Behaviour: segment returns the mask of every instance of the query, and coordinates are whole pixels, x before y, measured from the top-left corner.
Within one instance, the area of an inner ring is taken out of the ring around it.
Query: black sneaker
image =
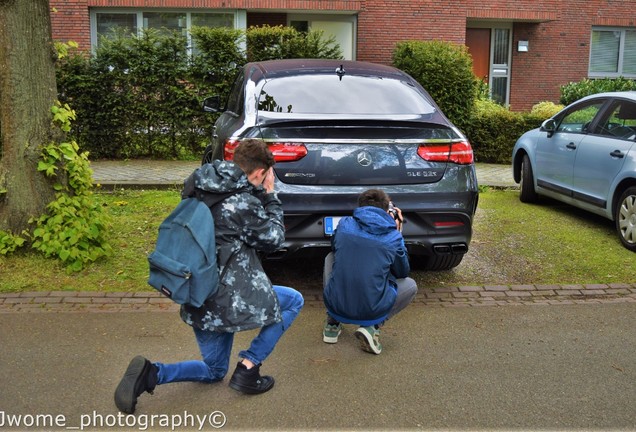
[[[114,397],[117,408],[121,411],[128,414],[134,413],[138,397],[145,392],[153,393],[157,383],[157,375],[158,371],[156,366],[142,356],[135,356],[131,361],[124,375],[116,389]]]
[[[274,385],[274,378],[270,376],[261,376],[259,372],[260,364],[256,365],[249,369],[241,362],[239,362],[230,380],[229,387],[246,394],[259,394],[269,391]]]

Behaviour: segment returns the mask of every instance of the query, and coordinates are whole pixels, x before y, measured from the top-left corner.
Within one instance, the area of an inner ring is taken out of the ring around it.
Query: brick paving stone
[[[604,295],[605,293],[605,291],[597,289],[584,289],[579,292],[584,295]]]
[[[149,298],[148,301],[151,304],[171,304],[175,302],[169,298],[162,297],[159,297],[155,298]]]
[[[480,292],[479,295],[485,297],[496,297],[494,298],[501,297],[505,297],[510,294],[506,293],[508,292],[494,291],[482,291],[484,292]]]
[[[511,297],[532,297],[533,295],[534,294],[528,291],[507,291],[509,292],[505,292],[505,294]]]
[[[560,285],[552,284],[553,285],[538,284],[540,285],[536,285],[536,289],[545,291],[546,290],[553,290],[560,289],[561,287]]]
[[[531,295],[534,296],[551,296],[555,295],[555,291],[553,290],[537,290],[539,291],[535,291],[531,292]]]
[[[20,297],[45,297],[49,296],[50,292],[48,291],[33,291],[29,292],[24,292],[20,293]]]
[[[573,284],[570,284],[566,285],[561,285],[561,289],[564,290],[580,290],[584,288],[583,285]]]
[[[133,293],[131,292],[107,292],[105,296],[108,297],[115,297],[119,298],[124,297],[132,297]]]
[[[135,292],[133,295],[133,297],[138,298],[146,298],[161,297],[161,294],[160,294],[156,292]]]
[[[78,297],[105,297],[106,292],[90,291],[79,291],[77,294]]]
[[[434,288],[430,288],[431,291],[436,292],[442,293],[447,292],[456,292],[459,290],[458,287],[436,287]]]
[[[452,297],[455,298],[466,298],[479,297],[480,293],[479,292],[475,292],[469,291],[471,292],[460,292],[452,293]]]
[[[538,288],[534,285],[530,285],[527,284],[523,285],[511,285],[510,288],[511,290],[516,291],[533,291],[537,289]]]
[[[633,285],[632,284],[622,283],[611,283],[609,284],[608,284],[610,288],[617,289],[628,289],[633,287]]]
[[[485,291],[497,291],[499,292],[504,291],[508,291],[510,290],[510,286],[506,285],[487,285],[483,287]]]
[[[557,290],[554,292],[558,295],[568,296],[569,295],[581,295],[581,291],[577,290]]]
[[[93,304],[118,304],[121,302],[120,298],[110,297],[103,297],[99,298],[93,298],[92,301]]]
[[[14,293],[10,292],[8,293],[3,293],[2,296],[3,298],[7,298],[20,297],[21,295],[21,293]]]
[[[9,297],[11,298],[6,298],[4,304],[17,304],[30,303],[32,299],[28,298],[14,297]]]
[[[48,305],[53,304],[63,304],[63,302],[64,298],[60,297],[49,297],[41,299],[43,302]]]
[[[482,291],[484,288],[481,286],[460,286],[458,288],[460,292],[475,292]]]
[[[52,291],[50,294],[50,296],[57,297],[75,297],[79,294],[77,292],[69,291]]]
[[[92,298],[88,297],[73,297],[69,296],[64,298],[64,302],[71,303],[79,304],[86,303],[90,303]]]
[[[431,299],[451,298],[452,298],[453,293],[448,292],[446,293],[438,293],[434,292],[436,293],[427,293],[424,298]]]
[[[469,307],[471,306],[467,303],[458,303],[452,302],[454,303],[444,303],[445,307],[453,308],[464,307]]]
[[[121,303],[133,303],[138,304],[143,303],[147,303],[148,299],[146,298],[136,298],[132,297],[134,298],[123,298],[121,299]]]
[[[585,289],[595,289],[604,290],[608,288],[609,287],[605,284],[585,284],[583,285]]]
[[[618,295],[625,294],[630,294],[630,290],[626,288],[608,288],[605,293]]]

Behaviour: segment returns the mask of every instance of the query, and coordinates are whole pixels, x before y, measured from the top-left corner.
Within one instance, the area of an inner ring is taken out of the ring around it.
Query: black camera
[[[394,206],[392,202],[391,201],[389,202],[388,213],[396,220],[400,220],[398,211],[397,210]]]

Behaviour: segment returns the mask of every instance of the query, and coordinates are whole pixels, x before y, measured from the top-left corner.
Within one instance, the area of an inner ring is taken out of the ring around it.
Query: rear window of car
[[[258,104],[259,111],[302,114],[354,114],[358,115],[423,114],[433,113],[435,109],[416,88],[403,81],[377,77],[355,76],[345,76],[341,79],[335,75],[304,75],[274,79],[263,85]]]

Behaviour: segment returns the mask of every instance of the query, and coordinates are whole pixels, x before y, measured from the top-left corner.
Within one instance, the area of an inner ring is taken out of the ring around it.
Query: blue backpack
[[[210,209],[204,202],[194,198],[186,198],[181,201],[160,226],[155,250],[148,257],[150,271],[148,283],[157,290],[179,304],[185,304],[199,307],[209,298],[213,297],[218,290],[219,280],[216,251],[214,220]]]

